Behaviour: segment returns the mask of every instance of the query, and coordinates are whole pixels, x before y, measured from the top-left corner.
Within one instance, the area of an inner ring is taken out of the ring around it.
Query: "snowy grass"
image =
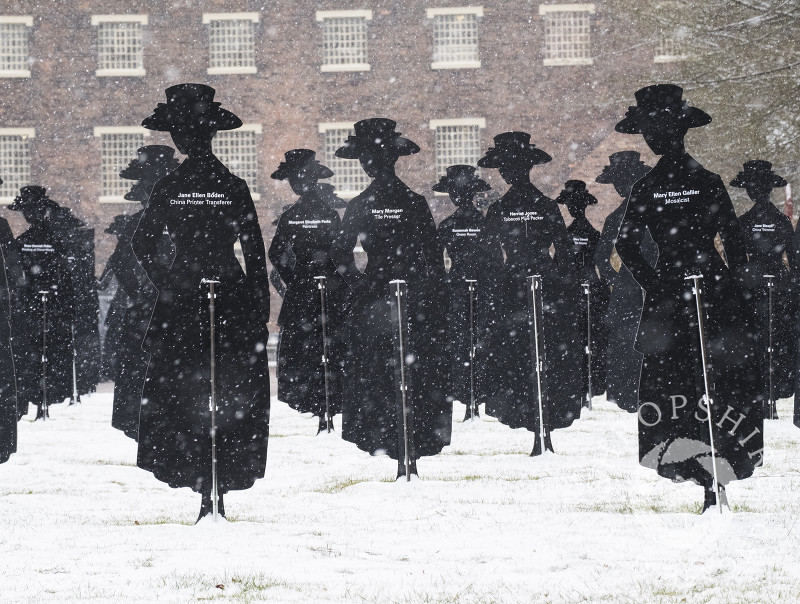
[[[108,385],[76,407],[53,406],[51,423],[32,423],[30,414],[21,422],[19,452],[0,468],[0,602],[379,602],[383,603],[604,602],[719,602],[796,601],[800,595],[800,432],[791,423],[792,401],[779,401],[780,420],[766,423],[767,461],[754,478],[727,487],[732,513],[699,515],[702,494],[699,486],[670,483],[637,464],[636,419],[599,399],[575,426],[552,435],[557,454],[530,459],[531,434],[507,429],[490,418],[454,426],[453,443],[441,455],[418,462],[422,481],[394,482],[396,463],[386,458],[371,458],[335,435],[314,436],[318,423],[274,401],[267,477],[250,490],[225,496],[229,523],[194,526],[200,497],[186,489],[172,490],[135,466],[136,445],[110,426],[111,398]],[[464,407],[456,404],[454,417],[463,418]]]

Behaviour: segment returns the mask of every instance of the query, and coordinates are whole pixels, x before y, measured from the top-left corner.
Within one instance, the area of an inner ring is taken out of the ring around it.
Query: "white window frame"
[[[256,135],[261,135],[263,132],[262,124],[258,123],[244,123],[241,127],[234,130],[218,132],[215,139],[225,132],[235,133],[236,132],[252,132]],[[256,167],[256,181],[255,186],[260,186],[259,161],[260,158],[259,151],[260,146],[257,141],[254,147],[254,152]],[[251,198],[255,201],[260,201],[261,197],[260,193],[254,190],[254,187],[251,188],[250,183],[247,183],[250,190]],[[241,178],[245,178],[241,174],[237,174],[235,170],[230,171]],[[225,166],[230,170],[231,166]]]
[[[549,14],[562,12],[575,13],[586,13],[590,15],[596,14],[595,4],[552,4],[548,5],[539,5],[539,15],[546,19]],[[543,62],[544,66],[582,66],[593,65],[594,62],[592,57],[554,58],[548,58],[546,57]],[[545,38],[545,52],[546,54],[547,42]],[[591,22],[590,24],[590,42],[591,40]]]
[[[95,27],[107,23],[139,23],[143,27],[148,25],[149,21],[148,15],[91,15],[91,25]],[[146,69],[143,67],[139,68],[128,69],[106,68],[98,68],[95,72],[96,77],[123,77],[127,76],[134,77],[142,77],[146,75]],[[98,46],[96,60],[99,60],[99,39],[96,38]],[[144,40],[142,40],[142,47],[144,44]]]
[[[442,16],[461,15],[470,15],[478,19],[484,17],[484,11],[482,6],[465,6],[461,7],[431,8],[426,9],[426,17],[435,21],[436,17]],[[476,69],[481,67],[481,60],[474,61],[433,61],[430,66],[432,70],[451,69]],[[434,53],[436,43],[434,37]],[[478,43],[477,41],[479,51],[479,40]]]
[[[0,24],[22,25],[30,29],[33,27],[33,16],[0,15]],[[27,78],[31,77],[31,73],[30,69],[17,69],[15,70],[0,70],[0,78]],[[29,53],[27,58],[30,59],[30,48],[28,48]]]
[[[680,62],[688,59],[688,55],[684,54],[658,54],[663,50],[665,42],[669,43],[678,44],[678,42],[674,37],[662,36],[659,40],[656,47],[656,54],[654,55],[653,62],[657,64]]]
[[[102,173],[102,137],[105,135],[125,135],[142,134],[146,140],[150,136],[151,131],[140,126],[99,126],[93,128],[93,137],[101,139],[101,148],[100,181],[101,193],[98,198],[99,203],[109,203],[107,204],[122,203],[128,204],[140,202],[133,202],[124,199],[124,195],[102,195],[103,182]],[[134,154],[131,159],[135,158],[135,149]]]
[[[335,164],[334,158],[328,157],[325,138],[326,133],[331,130],[354,130],[355,122],[324,122],[318,124],[318,132],[323,138],[321,147],[322,151],[322,157],[321,161],[324,161],[326,165]],[[363,190],[340,190],[336,189],[336,195],[345,200],[349,200],[363,192]],[[364,173],[367,187],[372,179]],[[353,161],[358,163],[358,160],[346,160],[342,159],[342,161]],[[358,168],[363,170],[359,163]]]
[[[241,12],[237,13],[203,13],[201,22],[205,25],[211,26],[213,22],[226,21],[249,21],[254,24],[259,23],[260,15],[256,12]],[[254,64],[250,66],[233,66],[213,67],[209,66],[206,71],[210,75],[236,75],[255,74],[259,72],[255,63],[255,30],[254,32],[253,44],[254,48]],[[211,62],[210,47],[210,40],[211,32],[209,27],[209,63]]]
[[[322,25],[324,30],[324,20],[343,18],[363,19],[367,25],[367,31],[369,31],[368,22],[373,19],[373,10],[330,10],[328,11],[316,11],[315,16],[315,20]],[[328,64],[324,63],[325,59],[323,48],[323,62],[320,66],[320,72],[362,72],[371,70],[371,64],[367,62],[363,63],[339,64]],[[369,38],[368,32],[367,34],[367,41]]]
[[[449,118],[447,119],[431,119],[429,122],[429,129],[434,132],[434,138],[436,135],[436,130],[441,127],[476,126],[481,130],[486,130],[486,122],[485,118]],[[438,169],[438,155],[435,158],[435,166],[437,170],[436,177],[439,178]],[[447,193],[434,192],[435,196],[446,196]],[[435,152],[435,143],[434,145],[434,154]]]
[[[19,137],[23,139],[34,139],[36,136],[36,132],[35,128],[0,128],[0,136]],[[8,205],[13,202],[15,196],[7,197],[0,197],[0,205]],[[30,175],[30,163],[27,168]],[[23,186],[30,183],[26,183],[21,186]]]

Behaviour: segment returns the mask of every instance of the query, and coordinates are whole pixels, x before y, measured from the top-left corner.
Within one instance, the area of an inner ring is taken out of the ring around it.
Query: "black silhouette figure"
[[[269,280],[273,287],[281,298],[284,298],[286,293],[286,285],[282,282],[279,271],[273,267],[269,274]],[[272,221],[272,225],[276,227],[279,223],[281,214],[291,208],[293,204],[285,204],[277,215],[278,217]],[[287,254],[291,255],[291,250],[287,250]]]
[[[19,393],[33,398],[19,400],[20,409],[24,414],[30,401],[38,406],[37,419],[45,417],[43,403],[45,395],[47,405],[61,403],[73,393],[73,340],[74,300],[72,274],[67,258],[69,254],[62,236],[55,232],[56,222],[54,218],[60,209],[57,203],[46,196],[46,188],[39,186],[21,187],[20,194],[7,209],[22,212],[30,227],[15,240],[20,251],[28,285],[27,298],[24,303],[24,322],[26,335],[31,344],[28,356],[18,364],[17,380],[23,384]],[[46,351],[44,342],[46,334]]]
[[[535,368],[531,360],[527,277],[541,274],[543,285],[544,380],[542,397],[549,414],[549,430],[567,427],[579,416],[582,405],[583,356],[580,317],[582,297],[579,284],[567,260],[571,255],[572,244],[556,202],[542,194],[530,181],[531,167],[551,161],[551,157],[531,143],[529,134],[522,132],[508,132],[494,136],[494,145],[477,164],[481,167],[496,168],[511,188],[487,210],[486,229],[493,245],[501,245],[505,253],[505,263],[492,288],[488,378],[490,390],[487,394],[486,413],[512,428],[524,428],[536,434],[533,455],[538,455],[548,443],[540,443],[538,393],[535,380]],[[556,262],[550,252],[551,246],[555,246],[555,258],[565,260]]]
[[[129,303],[128,297],[117,281],[111,267],[107,261],[102,274],[97,283],[98,293],[113,291],[113,295],[108,307],[104,321],[105,333],[102,342],[101,379],[108,381],[115,381],[118,369],[118,356],[125,312]],[[125,213],[114,217],[112,223],[106,228],[104,232],[118,237],[124,233],[126,224],[130,216]],[[130,244],[130,238],[128,238],[128,247]]]
[[[277,355],[278,398],[302,413],[310,413],[319,418],[319,432],[326,430],[326,409],[331,417],[341,412],[342,380],[344,359],[343,318],[349,296],[349,287],[337,270],[329,254],[331,246],[340,229],[340,216],[327,202],[332,199],[328,191],[321,195],[318,179],[330,178],[334,173],[316,160],[315,152],[307,149],[295,149],[285,153],[285,160],[272,175],[272,179],[287,180],[299,199],[281,214],[268,254],[269,260],[287,287],[278,321],[280,336]],[[328,400],[326,408],[326,394],[321,299],[317,281],[318,276],[326,277],[326,333],[328,348]]]
[[[585,181],[570,180],[556,199],[557,203],[566,205],[569,213],[574,219],[567,227],[567,231],[572,240],[571,257],[563,261],[571,262],[575,278],[583,294],[581,319],[584,335],[583,341],[585,349],[587,341],[591,337],[591,392],[592,396],[604,394],[606,388],[606,370],[607,329],[605,323],[605,317],[609,301],[609,286],[598,274],[595,261],[596,252],[601,233],[595,229],[585,216],[586,207],[597,204],[597,199],[587,191]],[[584,392],[589,393],[588,370],[584,374]],[[587,305],[590,313],[591,334],[587,326]],[[584,284],[589,284],[589,299],[587,304]]]
[[[159,293],[143,346],[151,355],[140,414],[138,465],[173,487],[189,487],[202,494],[200,519],[213,511],[211,478],[209,289],[201,280],[218,280],[216,304],[216,389],[218,396],[216,443],[219,493],[251,487],[257,478],[264,477],[268,437],[270,392],[267,353],[269,306],[269,288],[264,245],[254,205],[245,181],[233,175],[213,154],[211,142],[217,131],[241,127],[241,120],[214,101],[214,88],[199,84],[181,84],[166,89],[167,103],[161,103],[141,124],[151,130],[169,131],[178,150],[188,156],[179,167],[156,183],[132,240],[133,250]],[[159,259],[158,248],[165,226],[176,248],[173,266],[166,270]],[[234,254],[234,244],[238,240],[243,251],[245,272]],[[220,496],[220,514],[225,515]]]
[[[17,423],[18,419],[16,385],[12,347],[11,317],[14,304],[13,291],[15,287],[15,281],[14,272],[7,261],[7,251],[13,244],[13,236],[8,223],[4,218],[0,218],[0,259],[2,271],[0,275],[0,463],[5,463],[17,449]]]
[[[695,302],[685,279],[688,275],[702,275],[706,343],[712,369],[709,380],[717,476],[720,485],[750,476],[762,461],[763,429],[760,364],[763,353],[758,344],[755,312],[749,300],[746,243],[721,177],[704,169],[683,147],[687,129],[709,124],[711,117],[683,100],[680,86],[656,84],[636,91],[637,104],[615,128],[621,133],[641,134],[652,151],[661,157],[654,169],[633,185],[616,247],[621,259],[647,293],[637,339],[637,349],[645,354],[640,385],[639,429],[640,463],[675,481],[691,480],[706,488],[704,510],[715,504],[710,440]],[[660,250],[655,268],[647,262],[640,247],[648,231]],[[720,235],[727,265],[715,247],[715,236]]]
[[[602,278],[610,287],[610,298],[605,320],[608,340],[606,356],[606,398],[631,414],[637,412],[639,404],[639,385],[643,356],[635,347],[639,321],[641,317],[644,300],[644,292],[625,265],[620,265],[618,271],[612,263],[612,259],[631,187],[651,169],[640,160],[640,153],[633,151],[620,151],[609,156],[609,163],[595,181],[602,184],[612,184],[623,202],[607,216],[596,250],[595,261]],[[658,249],[648,232],[642,240],[640,250],[649,266],[655,266],[658,255]]]
[[[492,189],[487,182],[476,176],[474,167],[467,165],[455,165],[447,168],[446,173],[432,189],[437,192],[448,193],[457,210],[441,222],[437,229],[439,240],[450,261],[446,279],[450,302],[447,319],[449,341],[447,356],[450,360],[450,385],[447,395],[467,406],[465,420],[471,417],[470,406],[471,400],[470,383],[474,382],[476,406],[484,402],[482,394],[484,387],[486,361],[483,357],[488,326],[488,315],[485,303],[489,298],[493,276],[502,268],[503,261],[502,250],[498,244],[490,242],[486,236],[483,213],[472,204],[476,194]],[[474,333],[471,339],[470,324],[470,293],[468,281],[476,281],[473,297]],[[474,343],[476,349],[475,367],[470,351]]]
[[[443,282],[442,250],[436,235],[436,226],[425,198],[411,191],[394,173],[397,158],[419,152],[418,146],[395,131],[395,121],[375,117],[355,123],[355,132],[336,153],[340,158],[359,159],[366,173],[374,179],[365,191],[350,201],[343,217],[342,230],[331,249],[332,257],[355,291],[353,303],[347,319],[349,350],[346,366],[343,406],[343,438],[374,454],[385,452],[398,461],[398,477],[406,474],[397,434],[398,420],[394,374],[394,329],[388,301],[390,280],[402,279],[408,283],[409,354],[410,384],[407,398],[413,410],[413,436],[417,457],[435,455],[450,443],[452,408],[446,398],[446,362],[443,358],[447,297]],[[353,250],[358,239],[369,258],[363,274],[356,269]],[[410,472],[416,474],[415,459]]]
[[[773,275],[772,309],[773,319],[772,323],[773,393],[774,398],[789,398],[794,392],[794,376],[797,345],[794,329],[795,321],[795,305],[792,299],[789,266],[794,271],[796,267],[791,220],[777,209],[770,199],[772,188],[786,187],[787,181],[773,172],[771,163],[763,160],[745,161],[742,172],[729,184],[733,187],[744,188],[754,205],[738,219],[745,237],[751,270],[759,280],[752,289],[756,295],[756,308],[760,321],[759,330],[764,362],[764,387],[765,398],[769,398],[769,354],[768,350],[770,334],[768,280],[765,275]]]
[[[72,403],[80,402],[80,397],[95,391],[100,380],[101,364],[101,351],[99,333],[99,302],[95,272],[95,254],[94,229],[86,227],[85,223],[73,215],[69,208],[59,207],[54,210],[51,220],[54,234],[60,241],[66,257],[71,276],[73,302],[72,336],[74,353],[74,383]],[[78,400],[73,400],[76,394]]]
[[[124,432],[127,436],[136,440],[138,436],[140,408],[149,358],[142,345],[158,294],[133,252],[130,242],[149,201],[150,194],[156,182],[177,168],[179,162],[174,156],[174,150],[168,146],[152,145],[138,149],[137,155],[119,175],[123,178],[136,181],[125,196],[127,201],[139,201],[144,208],[131,216],[117,218],[108,230],[118,237],[118,243],[106,266],[114,275],[119,283],[118,294],[127,302],[122,313],[119,339],[117,371],[114,377],[114,402],[112,416],[112,426]],[[162,235],[157,247],[157,264],[164,270],[168,270],[172,263],[171,244],[168,235]]]

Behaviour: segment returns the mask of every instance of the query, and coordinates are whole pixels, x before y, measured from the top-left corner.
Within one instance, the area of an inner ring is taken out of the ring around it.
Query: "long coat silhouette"
[[[585,216],[586,206],[597,204],[597,199],[586,190],[586,182],[573,180],[565,182],[565,187],[556,199],[556,203],[565,204],[573,220],[567,227],[567,232],[572,241],[570,257],[556,260],[571,263],[573,273],[582,293],[581,314],[580,322],[583,332],[584,349],[591,337],[591,392],[592,396],[604,394],[606,387],[607,328],[604,322],[609,301],[609,286],[596,271],[595,256],[601,233],[595,229]],[[584,392],[589,395],[589,370],[584,371]],[[589,284],[589,300],[586,299],[584,284]]]
[[[730,184],[734,187],[745,188],[755,204],[738,219],[743,231],[751,270],[758,281],[753,288],[756,298],[756,307],[760,321],[759,330],[764,362],[764,393],[768,397],[769,387],[769,343],[770,339],[769,298],[766,275],[774,276],[772,323],[773,392],[774,398],[789,398],[794,392],[794,376],[797,347],[795,329],[795,304],[792,300],[790,266],[793,272],[796,268],[791,220],[781,212],[769,199],[773,188],[786,186],[787,181],[772,172],[772,163],[762,160],[746,161],[743,169]]]
[[[673,480],[690,480],[707,487],[706,506],[716,501],[715,493],[709,502],[708,491],[712,483],[711,450],[695,303],[684,279],[689,275],[701,274],[706,337],[711,369],[711,408],[719,484],[748,477],[762,461],[763,437],[762,402],[760,398],[760,351],[757,343],[755,317],[748,291],[746,242],[721,178],[705,169],[683,149],[683,136],[688,129],[710,123],[711,117],[682,100],[682,89],[672,85],[656,85],[636,92],[637,104],[615,128],[622,133],[642,133],[654,152],[662,156],[655,167],[632,187],[617,245],[619,256],[646,293],[636,346],[645,355],[640,385],[639,431],[640,463]],[[641,251],[642,239],[648,231],[660,250],[656,267],[649,265]],[[722,239],[727,265],[714,246],[717,234]]]
[[[59,239],[69,267],[73,301],[72,337],[75,360],[74,377],[76,390],[79,397],[94,392],[100,380],[101,358],[101,351],[99,335],[99,300],[96,287],[94,229],[89,228],[80,220],[72,215],[70,209],[59,207],[53,214],[53,231]]]
[[[26,410],[29,402],[39,405],[46,390],[48,405],[62,402],[73,393],[73,351],[72,328],[74,317],[74,301],[72,275],[68,261],[69,252],[64,246],[62,237],[54,231],[53,213],[59,211],[59,206],[47,197],[44,187],[30,186],[21,188],[20,194],[8,209],[23,211],[31,226],[15,240],[20,251],[28,286],[25,317],[26,331],[33,344],[29,350],[30,354],[19,367],[18,380],[24,383],[20,391],[34,397],[30,400],[18,400],[22,410]],[[46,379],[43,379],[43,356],[47,360]],[[44,321],[46,321],[46,351],[44,347]],[[47,292],[45,305],[41,292]]]
[[[142,346],[158,294],[133,252],[131,241],[144,212],[144,208],[130,216],[121,217],[108,229],[118,236],[118,243],[107,264],[107,269],[113,273],[119,283],[118,293],[127,302],[121,314],[117,369],[114,379],[114,400],[112,416],[112,426],[122,431],[131,438],[138,439],[140,408],[149,359],[149,355]],[[137,150],[137,155],[119,175],[123,178],[136,181],[125,196],[127,201],[138,201],[146,207],[154,184],[177,167],[178,163],[172,148],[160,145],[148,145]],[[168,271],[173,261],[170,236],[163,234],[156,247],[155,265],[162,271]]]
[[[487,236],[482,212],[473,205],[472,200],[476,193],[491,190],[489,184],[475,175],[475,168],[466,164],[447,167],[447,172],[432,189],[437,192],[448,193],[457,209],[437,226],[439,241],[451,263],[445,278],[450,300],[447,318],[448,349],[450,385],[447,392],[450,397],[466,405],[470,405],[470,375],[474,370],[476,404],[483,404],[486,385],[486,342],[489,326],[488,304],[493,276],[501,269],[503,261],[502,250],[497,242],[491,242]],[[471,369],[472,359],[470,353],[470,292],[466,280],[476,280],[473,307],[476,332],[474,336],[475,354],[475,367]]]
[[[151,316],[157,293],[142,267],[137,260],[131,247],[131,241],[141,216],[141,211],[126,218],[117,231],[118,243],[106,266],[112,271],[118,282],[119,294],[124,297],[126,304],[122,313],[119,339],[118,356],[114,378],[114,397],[111,423],[113,427],[122,431],[130,438],[137,439],[138,435],[140,407],[149,357],[142,347],[145,332]]]
[[[579,285],[565,260],[557,264],[550,252],[551,246],[555,246],[556,258],[570,257],[572,245],[562,216],[555,201],[541,193],[528,179],[528,173],[533,165],[550,161],[550,156],[533,146],[527,133],[509,132],[494,137],[495,145],[478,164],[483,167],[499,167],[502,175],[511,166],[522,166],[521,180],[514,183],[502,198],[489,207],[486,217],[486,231],[492,242],[501,246],[505,253],[505,263],[496,281],[491,307],[492,319],[488,373],[491,391],[487,396],[486,413],[512,428],[525,428],[539,435],[538,393],[531,353],[527,277],[541,274],[543,285],[543,304],[544,364],[543,401],[549,411],[549,429],[569,427],[579,416],[582,404],[583,349],[580,321],[581,295]]]
[[[210,493],[211,457],[209,397],[210,391],[210,347],[208,290],[202,279],[218,280],[216,304],[218,422],[216,438],[219,492],[248,488],[265,473],[269,419],[269,383],[267,353],[269,299],[265,249],[254,205],[246,182],[232,174],[211,152],[210,143],[214,130],[238,128],[242,122],[213,101],[213,88],[189,83],[167,89],[167,103],[159,105],[142,126],[157,130],[184,129],[170,132],[180,149],[184,144],[190,155],[177,169],[156,183],[132,241],[133,249],[159,293],[143,346],[151,355],[140,414],[138,465],[172,487],[189,487],[205,495]],[[175,261],[168,270],[159,261],[158,248],[165,226],[175,246]],[[246,268],[244,272],[234,252],[235,241],[240,240]]]
[[[639,405],[639,385],[643,356],[635,347],[636,336],[644,302],[644,292],[625,265],[620,264],[618,271],[611,262],[632,185],[651,169],[640,161],[640,153],[633,151],[622,151],[609,156],[609,163],[595,181],[602,184],[612,184],[623,202],[607,216],[598,243],[595,255],[595,261],[602,278],[610,287],[610,297],[605,319],[608,342],[605,358],[606,368],[606,398],[626,411],[636,413]],[[648,232],[642,240],[640,251],[648,264],[654,266],[658,256],[658,249]]]
[[[8,248],[12,241],[13,237],[6,219],[0,218],[0,292],[0,463],[6,462],[17,449],[17,428],[18,414],[14,362],[11,345],[12,340],[10,321],[14,304],[12,294],[15,277],[6,260]]]
[[[349,346],[345,377],[342,437],[373,454],[384,452],[396,460],[403,456],[398,443],[398,417],[396,405],[394,328],[389,302],[389,281],[401,279],[408,283],[407,315],[409,324],[410,383],[407,398],[413,409],[413,434],[417,457],[437,454],[450,442],[452,407],[446,399],[446,364],[443,359],[446,294],[443,283],[442,251],[436,236],[436,226],[425,198],[415,193],[394,174],[393,163],[398,157],[417,152],[420,148],[395,132],[395,121],[378,118],[357,122],[355,133],[337,153],[341,157],[362,159],[362,165],[377,171],[367,189],[350,201],[343,217],[341,232],[331,249],[332,258],[355,290],[347,321]],[[353,249],[359,238],[368,260],[363,276],[355,267]],[[370,154],[374,160],[367,161],[364,153]]]
[[[278,398],[301,413],[310,413],[324,420],[326,409],[326,400],[320,292],[315,277],[326,276],[327,303],[326,307],[328,350],[328,404],[331,417],[341,412],[343,364],[343,319],[348,299],[349,287],[337,270],[329,254],[332,243],[340,231],[340,217],[320,193],[316,182],[318,178],[329,178],[333,173],[317,162],[313,150],[296,149],[286,153],[286,160],[271,177],[279,180],[288,179],[297,187],[306,186],[298,200],[279,217],[276,232],[268,252],[270,261],[287,287],[278,321],[281,330],[277,354]],[[293,179],[303,179],[301,185]]]

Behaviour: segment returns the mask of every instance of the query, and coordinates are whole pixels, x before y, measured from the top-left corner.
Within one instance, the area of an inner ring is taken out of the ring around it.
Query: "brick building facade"
[[[584,178],[601,202],[588,213],[597,227],[618,202],[612,189],[592,183],[610,153],[632,147],[651,160],[639,138],[615,134],[612,127],[624,113],[639,85],[672,79],[681,62],[665,53],[663,42],[636,31],[636,24],[617,18],[602,0],[591,4],[558,4],[525,0],[487,0],[483,4],[443,0],[365,0],[356,5],[339,1],[253,0],[98,0],[29,2],[1,0],[0,11],[0,170],[21,174],[28,183],[47,185],[50,196],[70,208],[97,229],[98,271],[102,270],[116,240],[102,231],[116,214],[137,212],[138,204],[122,203],[116,174],[138,144],[172,144],[167,134],[139,130],[139,123],[164,96],[164,88],[180,82],[203,82],[217,88],[217,100],[244,120],[243,132],[215,142],[234,173],[247,177],[255,194],[266,241],[271,240],[274,216],[294,198],[287,184],[269,179],[285,151],[297,147],[316,148],[321,159],[339,172],[335,182],[341,191],[364,186],[357,162],[346,164],[331,158],[331,151],[353,122],[366,117],[383,116],[397,120],[398,129],[421,146],[422,152],[399,161],[398,173],[415,190],[427,196],[438,221],[451,211],[449,201],[430,192],[439,171],[448,163],[473,162],[499,132],[516,129],[530,131],[534,142],[553,156],[553,162],[534,168],[533,181],[546,193],[555,195],[567,178]],[[0,172],[9,183],[0,192],[0,203],[10,203],[17,181]],[[17,234],[26,227],[20,215],[0,208]],[[494,170],[483,174],[500,192],[505,188]]]

